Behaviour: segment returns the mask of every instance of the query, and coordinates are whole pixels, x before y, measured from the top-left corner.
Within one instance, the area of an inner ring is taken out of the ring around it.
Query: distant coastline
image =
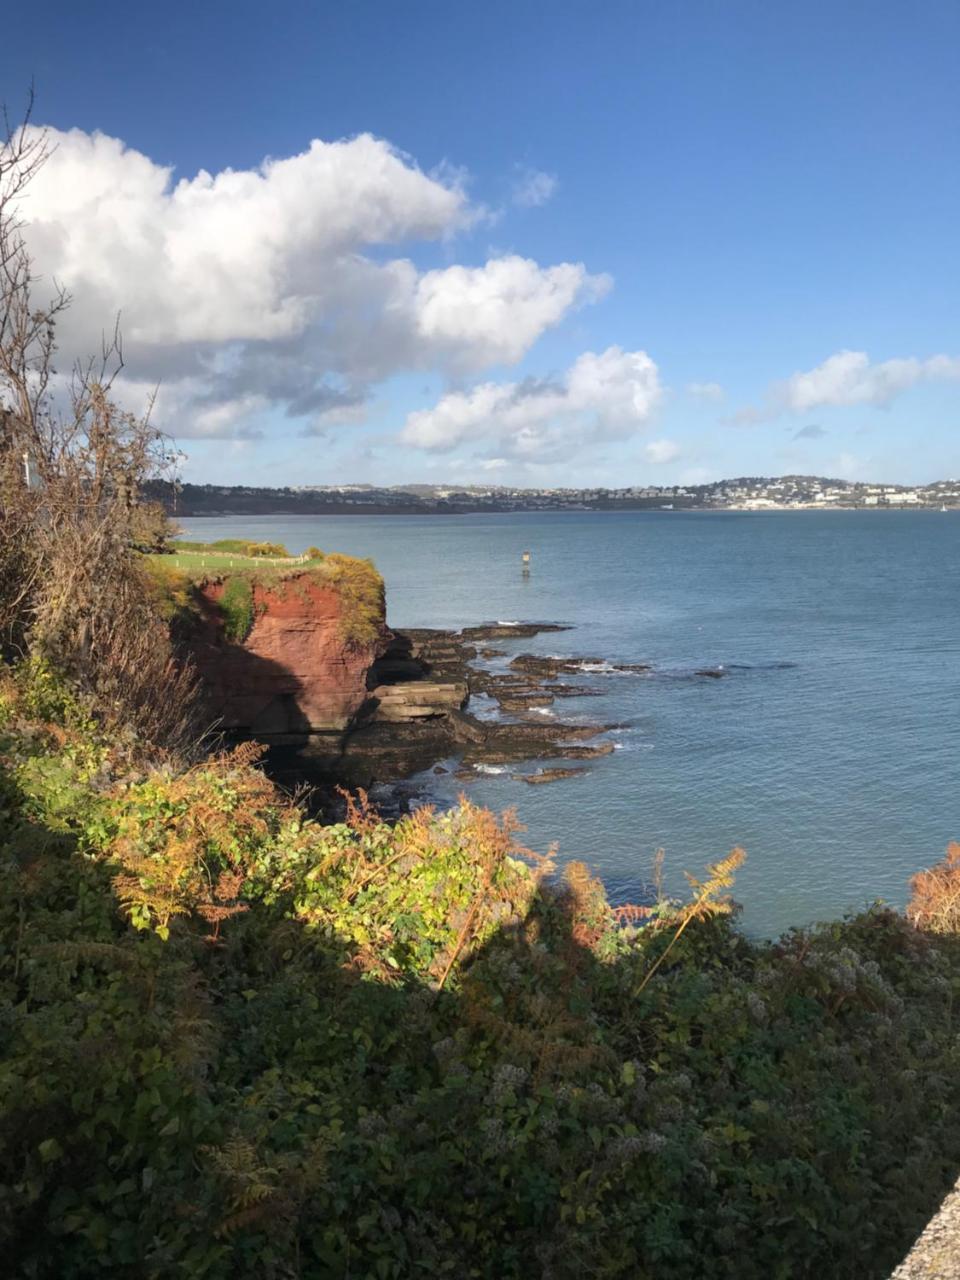
[[[744,512],[830,510],[960,510],[960,480],[943,480],[924,486],[880,485],[803,476],[739,478],[695,486],[636,487],[627,489],[522,489],[417,485],[380,488],[368,485],[268,487],[153,483],[150,494],[174,517],[384,515],[460,515],[551,512],[654,511]]]

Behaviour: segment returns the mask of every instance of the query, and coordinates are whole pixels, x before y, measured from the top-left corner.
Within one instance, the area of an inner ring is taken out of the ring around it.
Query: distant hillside
[[[960,507],[960,481],[942,480],[923,486],[854,482],[815,476],[790,475],[779,477],[739,477],[693,486],[635,486],[618,489],[522,488],[415,484],[382,488],[364,484],[323,487],[267,487],[153,483],[148,490],[173,516],[257,515],[444,514],[549,510],[648,510],[837,507]]]
[[[155,482],[150,489],[150,496],[162,502],[166,510],[175,517],[262,514],[316,515],[333,514],[461,514],[470,512],[551,509],[657,508],[666,501],[659,491],[655,496],[623,495],[601,490],[579,491],[446,489],[430,486],[382,489],[356,485],[341,489],[298,489],[184,484],[175,488],[166,482]],[[691,492],[688,496],[666,499],[676,505],[695,506],[700,504]]]

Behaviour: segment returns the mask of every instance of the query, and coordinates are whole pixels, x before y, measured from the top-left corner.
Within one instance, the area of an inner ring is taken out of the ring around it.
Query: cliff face
[[[347,640],[349,601],[334,587],[306,572],[269,585],[253,584],[253,624],[243,642],[229,641],[218,604],[226,584],[212,581],[199,586],[201,616],[188,644],[204,685],[208,707],[223,728],[246,730],[261,736],[343,731],[368,699],[367,678],[372,664],[385,649],[389,635],[382,615],[377,639],[363,645]]]

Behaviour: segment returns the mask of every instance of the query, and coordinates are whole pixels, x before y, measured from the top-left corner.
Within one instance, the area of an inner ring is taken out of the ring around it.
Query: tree
[[[64,286],[53,283],[47,300],[37,303],[39,281],[24,236],[24,209],[31,181],[51,154],[47,134],[31,124],[32,92],[21,122],[12,126],[4,109],[0,159],[0,643],[8,654],[34,653],[54,662],[94,694],[103,717],[132,726],[153,742],[180,748],[195,737],[195,679],[173,655],[166,627],[157,614],[139,561],[146,528],[152,543],[163,536],[162,520],[141,497],[145,481],[170,475],[178,458],[171,441],[150,423],[151,404],[139,415],[121,409],[110,392],[124,365],[119,325],[101,343],[100,355],[74,365],[68,378],[57,373],[57,325],[72,301]]]

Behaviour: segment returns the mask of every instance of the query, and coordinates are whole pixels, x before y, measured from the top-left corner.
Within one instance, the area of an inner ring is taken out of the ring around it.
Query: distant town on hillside
[[[268,487],[154,483],[153,492],[175,516],[266,514],[458,514],[476,512],[621,510],[722,510],[745,511],[823,509],[960,509],[960,480],[944,480],[920,486],[855,482],[811,476],[794,475],[778,477],[742,477],[697,485],[675,486],[642,485],[624,488],[534,488],[417,484],[382,487],[365,484]]]

